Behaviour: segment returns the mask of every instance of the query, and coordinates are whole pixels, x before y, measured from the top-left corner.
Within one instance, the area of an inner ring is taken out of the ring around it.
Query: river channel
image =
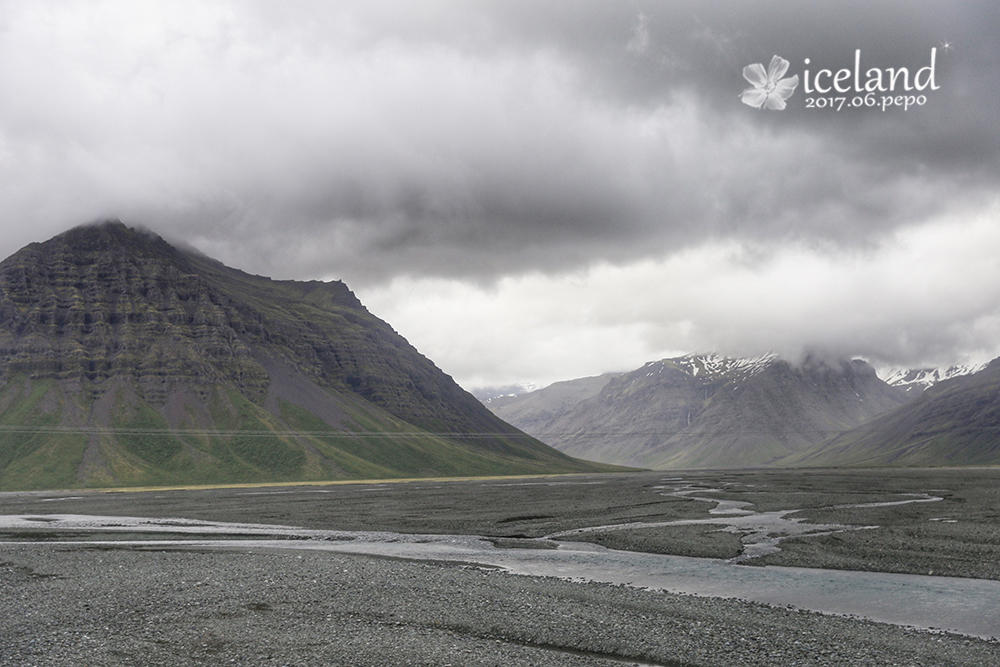
[[[677,593],[734,598],[839,615],[852,615],[894,624],[955,632],[977,637],[1000,639],[1000,581],[900,574],[747,565],[740,562],[611,550],[585,542],[556,542],[556,548],[498,548],[486,538],[463,535],[422,535],[382,532],[311,530],[287,526],[227,523],[178,519],[44,514],[0,516],[0,529],[26,529],[80,534],[81,540],[65,541],[0,542],[4,545],[124,545],[121,540],[86,540],[88,534],[122,533],[132,548],[151,549],[170,547],[246,549],[253,548],[305,549],[433,561],[459,562],[503,569],[516,574],[619,584]],[[788,520],[780,516],[766,517],[733,506],[730,520],[756,516],[768,524]],[[155,539],[156,534],[170,533],[170,539]],[[149,535],[150,539],[135,538],[137,534]],[[918,497],[908,502],[929,501]]]

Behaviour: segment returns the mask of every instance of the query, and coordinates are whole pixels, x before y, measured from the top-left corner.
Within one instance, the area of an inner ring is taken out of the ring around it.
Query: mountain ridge
[[[918,465],[1000,465],[1000,358],[988,364],[970,364],[947,367],[883,371],[884,380],[865,362],[812,358],[793,365],[772,354],[751,358],[728,358],[711,352],[649,362],[637,370],[612,376],[632,386],[630,393],[611,383],[612,373],[595,386],[593,377],[552,384],[563,403],[544,397],[549,387],[490,405],[494,412],[563,450],[595,459],[665,469],[692,467],[828,467]],[[673,394],[646,386],[666,374],[674,374]],[[756,397],[741,394],[768,372],[785,380],[755,387]],[[789,392],[797,375],[808,368],[810,387]],[[815,413],[815,404],[832,400],[840,406]],[[867,398],[869,410],[844,410],[864,403]],[[808,435],[794,443],[788,435]],[[816,391],[825,384],[827,393]]]
[[[885,373],[885,381],[892,386],[900,387],[915,394],[919,394],[926,390],[943,381],[962,376],[974,374],[986,368],[988,364],[983,363],[979,364],[964,364],[938,368],[929,367],[910,369],[891,369]]]

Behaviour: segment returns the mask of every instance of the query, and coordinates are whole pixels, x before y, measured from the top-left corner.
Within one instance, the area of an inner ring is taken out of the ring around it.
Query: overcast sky
[[[1000,355],[1000,12],[995,0],[698,2],[641,1],[351,2],[58,2],[0,1],[0,257],[86,221],[112,216],[188,243],[232,266],[276,278],[343,279],[366,305],[467,388],[522,382],[538,384],[638,366],[666,356],[711,350],[733,355],[814,351],[867,358],[882,366],[923,366],[986,360]],[[784,109],[754,108],[742,101],[745,67],[758,62],[766,69],[776,54],[790,63],[782,78],[799,77]],[[911,90],[855,91],[855,57],[859,85],[890,87],[891,71],[906,68]],[[842,68],[846,91],[821,94]]]

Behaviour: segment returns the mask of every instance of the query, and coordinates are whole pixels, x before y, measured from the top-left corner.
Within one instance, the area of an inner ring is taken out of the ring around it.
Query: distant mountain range
[[[235,270],[198,253],[174,247],[155,234],[111,221],[77,228],[44,242],[31,244],[0,263],[0,489],[252,482],[588,471],[607,469],[565,456],[500,420],[362,305],[344,283],[277,281]]]
[[[591,460],[659,469],[818,465],[830,466],[916,464],[924,465],[1000,463],[1000,455],[989,447],[989,438],[999,434],[992,431],[991,404],[1000,411],[1000,393],[990,395],[982,366],[957,367],[950,369],[895,372],[884,382],[867,362],[810,358],[794,365],[773,355],[739,360],[710,354],[686,356],[654,362],[628,373],[572,380],[489,404],[494,413],[562,451]],[[922,440],[919,447],[911,441],[924,433],[920,428],[935,430],[934,446]],[[954,389],[942,394],[944,387],[965,387],[969,382],[979,390]],[[941,412],[954,416],[955,423],[942,424]],[[914,424],[913,431],[905,431],[904,424]]]

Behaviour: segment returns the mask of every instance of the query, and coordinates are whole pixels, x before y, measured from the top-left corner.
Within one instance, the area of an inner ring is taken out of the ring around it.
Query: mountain
[[[913,400],[812,448],[787,459],[785,465],[815,466],[966,465],[1000,465],[1000,359],[996,359],[978,372],[958,375],[936,383]]]
[[[984,369],[987,364],[967,364],[944,368],[902,369],[895,369],[886,373],[884,378],[887,384],[904,389],[907,393],[915,396],[938,383],[953,378],[972,374]]]
[[[511,394],[480,398],[495,414],[509,423],[519,423],[519,428],[527,432],[546,432],[549,428],[549,424],[582,401],[597,395],[617,373],[608,373],[603,375],[558,382],[541,389],[525,393]]]
[[[825,360],[814,356],[794,365],[773,355],[737,360],[714,355],[691,355],[649,363],[637,370],[611,378],[595,394],[542,418],[526,409],[529,393],[520,401],[494,410],[505,419],[570,455],[603,462],[661,469],[718,467],[733,468],[771,465],[906,401],[905,391],[888,386],[865,361]]]
[[[562,455],[497,418],[382,321],[371,314],[342,282],[278,281],[232,269],[197,252],[176,248],[155,234],[113,221],[75,228],[44,243],[32,243],[0,263],[0,489],[312,480],[346,478],[591,471],[595,466]]]
[[[537,387],[531,383],[510,385],[480,387],[470,392],[486,406],[513,401],[517,396],[534,391]]]

